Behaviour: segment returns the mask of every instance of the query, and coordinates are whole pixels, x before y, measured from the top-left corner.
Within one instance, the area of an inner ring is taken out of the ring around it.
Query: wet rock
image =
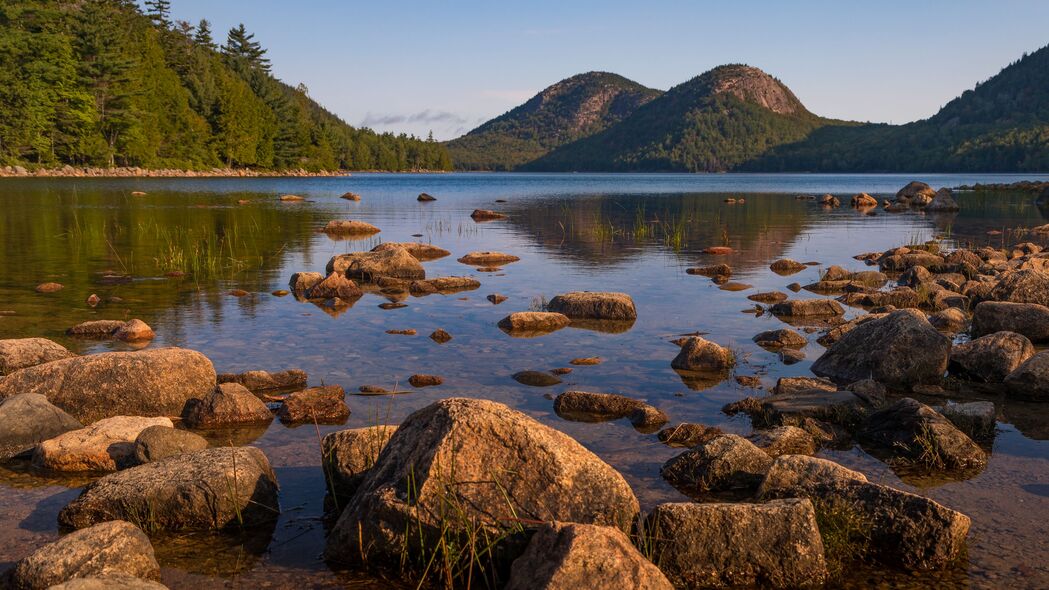
[[[141,432],[151,426],[174,426],[169,418],[150,418],[118,416],[98,421],[88,427],[63,433],[38,445],[33,453],[33,465],[53,471],[70,472],[92,472],[115,471],[135,464],[135,441]]]
[[[828,348],[846,334],[858,326],[870,321],[888,316],[888,313],[875,313],[873,312],[868,314],[857,317],[849,321],[831,328],[828,332],[817,339],[818,343]]]
[[[333,235],[368,235],[378,233],[381,231],[378,227],[365,222],[354,220],[332,220],[321,230],[325,233]]]
[[[311,299],[324,299],[339,298],[343,300],[352,300],[360,298],[364,293],[355,282],[349,279],[343,274],[333,272],[324,279],[312,286],[309,290],[305,292],[306,296]]]
[[[749,289],[753,287],[752,285],[746,283],[736,282],[726,282],[721,284],[719,288],[720,290],[736,292],[745,290]]]
[[[790,300],[775,304],[770,308],[770,312],[775,316],[798,317],[827,316],[840,316],[844,314],[844,310],[838,302],[831,299],[806,299],[804,300]]]
[[[962,379],[986,383],[1002,383],[1007,376],[1035,353],[1035,348],[1029,339],[1017,333],[1002,331],[977,338],[971,341],[956,345],[951,350],[948,369],[951,374]]]
[[[85,303],[89,306],[93,308],[102,302],[101,298],[96,295],[98,294],[92,294],[86,299]]]
[[[782,276],[794,274],[807,268],[804,264],[790,259],[778,259],[770,265],[770,269],[774,272]]]
[[[904,254],[895,254],[883,257],[879,261],[879,265],[881,270],[889,272],[902,272],[916,266],[928,267],[943,264],[944,260],[939,256],[923,251],[910,251]]]
[[[622,531],[612,527],[569,523],[551,523],[542,525],[533,535],[523,554],[514,561],[506,590],[550,590],[580,588],[629,588],[639,590],[673,590],[673,587],[660,570],[641,554]]]
[[[887,388],[882,384],[872,379],[864,379],[855,382],[847,386],[847,390],[852,392],[864,402],[873,407],[878,407],[884,404],[887,396]]]
[[[141,431],[135,439],[134,455],[136,464],[143,464],[186,453],[196,452],[208,448],[208,441],[204,438],[191,432],[168,427],[163,425],[149,426]]]
[[[979,467],[986,464],[987,458],[983,450],[949,421],[930,407],[909,398],[905,398],[869,416],[856,435],[858,440],[868,448],[896,457],[900,457],[934,468],[958,468]]]
[[[440,277],[434,279],[411,282],[408,289],[411,295],[418,297],[434,294],[443,294],[447,295],[465,291],[478,289],[481,285],[478,280],[467,277]]]
[[[539,387],[547,387],[560,384],[561,380],[547,372],[535,371],[523,371],[513,374],[512,378],[519,383],[530,386]]]
[[[443,248],[438,247],[432,244],[417,242],[384,242],[372,248],[371,252],[378,252],[397,249],[403,249],[408,251],[412,256],[421,261],[427,261],[439,259],[450,255],[451,252]]]
[[[803,454],[788,454],[776,457],[758,489],[757,498],[762,499],[773,497],[787,497],[782,495],[784,490],[798,489],[806,486],[849,481],[868,482],[864,474],[844,467],[830,460],[808,456]]]
[[[678,447],[691,448],[708,442],[724,433],[718,428],[705,426],[700,424],[688,423],[683,423],[673,427],[665,428],[659,431],[657,435],[660,442],[672,447]]]
[[[895,194],[895,200],[897,202],[923,204],[933,199],[937,192],[926,183],[917,181],[912,181]]]
[[[124,327],[125,322],[118,320],[93,320],[78,324],[66,330],[67,335],[72,336],[90,338],[110,338],[118,330]]]
[[[293,369],[277,372],[270,372],[258,370],[235,374],[227,373],[217,375],[218,384],[236,383],[245,387],[253,393],[300,388],[306,387],[309,378],[305,371]]]
[[[485,298],[490,302],[495,305],[500,304],[508,299],[507,297],[499,294],[490,294]]]
[[[636,497],[621,475],[573,439],[499,403],[479,399],[451,398],[437,402],[410,415],[400,426],[329,535],[324,556],[331,563],[359,562],[361,543],[371,548],[370,558],[399,559],[403,547],[416,548],[419,537],[428,543],[439,536],[447,522],[471,522],[488,533],[503,531],[509,522],[526,514],[528,519],[606,525],[628,531],[639,509]],[[449,505],[461,507],[462,513],[450,521],[440,517]],[[409,500],[403,488],[410,475],[420,484]],[[412,537],[404,537],[410,524]]]
[[[746,298],[753,301],[763,303],[776,303],[784,301],[789,297],[785,294],[777,291],[772,291],[770,292],[763,292],[750,295]]]
[[[748,437],[753,444],[764,451],[768,455],[773,458],[783,455],[814,455],[818,447],[817,442],[813,436],[804,430],[795,426],[786,425],[767,430],[759,431]]]
[[[818,201],[821,205],[829,207],[839,207],[841,203],[839,199],[831,194],[826,194],[820,197],[819,197]]]
[[[807,344],[807,340],[800,334],[790,329],[779,329],[777,330],[765,331],[753,337],[753,341],[760,346],[768,348],[799,348],[803,347]]]
[[[937,330],[947,335],[952,335],[957,334],[965,330],[969,325],[969,321],[964,312],[957,308],[952,307],[930,314],[928,318],[929,323]]]
[[[408,381],[411,386],[417,388],[436,386],[443,384],[443,378],[436,375],[415,374],[410,377]]]
[[[357,202],[361,200],[361,196],[359,194],[351,192],[345,192],[340,198],[345,200]]]
[[[44,338],[0,339],[0,377],[18,370],[58,360],[70,358],[77,356],[66,348],[50,340]]]
[[[668,417],[661,411],[648,404],[635,399],[620,395],[577,391],[568,391],[557,396],[554,402],[555,414],[567,420],[586,422],[597,422],[628,418],[636,428],[653,432],[668,421]]]
[[[115,415],[164,416],[179,416],[188,400],[202,397],[214,388],[216,377],[212,363],[198,352],[175,348],[163,348],[143,351],[105,353],[59,360],[18,371],[0,381],[0,399],[21,393],[38,393],[46,396],[49,401],[84,423]]]
[[[112,335],[114,339],[127,342],[142,342],[151,340],[156,336],[151,327],[144,322],[138,319],[132,319],[116,330]]]
[[[1049,306],[1049,273],[1031,269],[1026,269],[1004,273],[999,281],[986,297],[990,300],[1020,303],[1031,303]]]
[[[287,424],[309,423],[328,424],[343,424],[351,413],[344,400],[345,394],[341,386],[320,386],[293,393],[286,397],[277,415],[281,422]]]
[[[795,293],[800,292],[803,288],[801,284],[796,282],[794,283],[788,284],[786,288],[791,291]]]
[[[345,271],[348,278],[374,282],[383,277],[388,277],[409,280],[425,280],[425,271],[420,261],[403,248],[393,248],[377,252],[355,253],[335,257],[329,264],[338,272],[339,267],[345,263]]]
[[[886,316],[858,325],[835,342],[811,367],[813,373],[840,382],[851,382],[867,378],[871,378],[890,386],[903,387],[940,382],[946,370],[951,341],[932,327],[921,312],[913,310],[898,310]]]
[[[838,387],[832,382],[826,379],[807,377],[780,377],[771,392],[778,395],[785,395],[801,393],[813,390],[829,392],[834,392],[838,391]]]
[[[264,453],[255,447],[222,447],[178,455],[108,475],[87,486],[82,493],[59,513],[58,520],[61,526],[80,529],[108,520],[122,519],[159,531],[192,531],[219,530],[255,526],[273,521],[279,516],[278,489],[276,478]]]
[[[452,340],[453,338],[450,334],[442,329],[438,329],[433,332],[429,336],[431,340],[440,344],[446,343]]]
[[[219,385],[209,394],[201,399],[188,402],[182,418],[190,428],[218,428],[241,424],[249,424],[268,423],[274,417],[263,401],[243,385],[235,383],[225,383]]]
[[[757,426],[795,425],[809,430],[806,423],[808,418],[837,424],[850,425],[862,418],[868,409],[867,405],[860,397],[849,391],[827,391],[816,389],[811,389],[790,393],[780,393],[758,400],[757,410],[746,409]]]
[[[488,251],[479,251],[475,252],[471,252],[459,258],[458,262],[469,265],[476,266],[494,266],[512,263],[521,260],[517,256],[500,252]]]
[[[504,219],[507,217],[505,214],[499,213],[491,210],[477,209],[471,213],[470,217],[475,221],[488,221]]]
[[[808,500],[790,499],[761,504],[691,503],[671,503],[657,506],[647,518],[645,528],[655,540],[656,562],[675,588],[715,588],[754,587],[784,589],[822,587],[828,575],[824,558],[824,549],[812,503]]]
[[[414,329],[392,329],[384,331],[386,334],[395,335],[415,336],[418,332]]]
[[[679,354],[672,360],[671,367],[677,370],[686,371],[711,372],[725,372],[731,369],[735,364],[735,354],[729,349],[707,340],[699,336],[692,336],[687,339],[681,347]]]
[[[671,485],[683,493],[694,496],[705,496],[710,495],[737,499],[752,496],[772,463],[770,456],[745,438],[731,434],[722,434],[667,461],[660,469],[660,475]]]
[[[728,255],[733,253],[733,248],[726,246],[714,246],[712,247],[708,247],[703,250],[703,253],[711,255],[719,256],[724,255]]]
[[[802,472],[795,466],[785,466],[781,470],[775,463],[759,490],[759,499],[766,500],[781,498],[810,498],[824,514],[844,513],[859,521],[858,526],[870,536],[869,550],[878,561],[919,570],[939,569],[950,564],[963,552],[970,522],[968,517],[926,498],[849,476],[846,469],[810,468]],[[811,464],[822,460],[807,457],[783,456],[776,461],[805,461]],[[793,474],[793,477],[781,477],[780,474]]]
[[[340,499],[340,505],[345,505],[353,495],[364,480],[380,454],[398,427],[394,425],[378,425],[370,427],[344,430],[328,434],[321,440],[322,462],[327,483],[326,489]]]
[[[959,211],[960,207],[953,198],[951,190],[947,188],[941,188],[936,193],[931,202],[926,205],[925,210],[929,212],[937,212],[935,211],[946,212]]]
[[[587,357],[585,358],[576,358],[571,360],[570,364],[578,366],[592,366],[601,364],[602,360],[598,357]]]
[[[691,268],[686,269],[686,273],[692,275],[697,275],[709,277],[728,277],[732,275],[732,270],[730,266],[726,264],[711,265],[711,266]]]
[[[975,306],[972,323],[972,332],[974,337],[1004,331],[1019,333],[1028,338],[1033,342],[1049,342],[1049,307],[1035,303],[1021,303],[986,301]]]
[[[959,403],[949,402],[945,405],[934,408],[961,431],[974,440],[985,440],[993,438],[997,419],[994,403],[987,401],[976,401],[978,402]]]
[[[416,201],[423,202],[432,202],[438,200],[430,194],[424,192],[419,194]]]
[[[778,351],[778,356],[781,362],[785,365],[793,365],[805,359],[805,356],[803,352],[799,350],[787,348],[784,348]]]
[[[760,378],[756,376],[744,375],[737,375],[735,378],[736,383],[744,387],[755,388],[759,389],[763,386]]]
[[[878,200],[866,193],[860,193],[851,197],[850,202],[850,206],[857,208],[865,208],[878,207]]]
[[[156,560],[153,548],[146,534],[133,524],[120,520],[112,520],[71,533],[52,543],[47,544],[16,563],[12,570],[7,574],[7,582],[13,590],[44,590],[74,579],[119,574],[154,580],[160,580],[160,567]]]
[[[385,394],[392,393],[382,387],[373,385],[363,385],[358,388],[359,392],[363,394]]]
[[[0,461],[31,451],[40,443],[68,432],[80,429],[82,425],[74,418],[52,404],[42,395],[28,393],[16,395],[0,402]]]
[[[914,288],[932,279],[932,273],[926,268],[922,266],[914,266],[901,273],[897,281],[897,284]]]
[[[1042,351],[1032,356],[1008,375],[1005,379],[1009,394],[1012,398],[1034,401],[1042,401],[1049,400],[1049,351]]]
[[[509,335],[528,337],[540,335],[559,330],[571,324],[571,320],[563,314],[550,312],[515,312],[502,319],[497,326]]]
[[[168,590],[167,586],[155,581],[122,574],[106,574],[108,575],[76,578],[58,585],[51,586],[48,590],[110,590],[117,587],[123,590]]]
[[[35,288],[35,292],[45,294],[58,292],[65,287],[61,284],[53,282],[47,282],[39,285]]]
[[[560,313],[572,319],[623,320],[635,320],[637,316],[635,305],[631,297],[624,293],[598,292],[571,292],[555,296],[547,306],[548,311]]]
[[[278,198],[282,202],[301,202],[306,200],[303,197],[295,195],[283,195]]]
[[[304,293],[311,289],[311,288],[325,279],[325,276],[320,273],[312,272],[299,272],[293,274],[289,282],[289,287],[292,292],[297,293]]]

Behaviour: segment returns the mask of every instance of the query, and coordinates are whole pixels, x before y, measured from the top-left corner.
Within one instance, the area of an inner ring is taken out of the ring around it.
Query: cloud
[[[457,114],[446,111],[437,111],[428,109],[412,114],[379,114],[367,113],[360,125],[366,127],[376,127],[405,124],[454,125],[462,125],[468,123],[468,119]]]

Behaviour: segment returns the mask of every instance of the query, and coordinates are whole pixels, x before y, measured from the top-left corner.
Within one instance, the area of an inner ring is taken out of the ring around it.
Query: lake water
[[[788,366],[750,341],[754,333],[783,326],[776,318],[743,313],[751,293],[811,282],[831,263],[863,271],[852,255],[935,238],[953,244],[1006,245],[1019,241],[1010,230],[1049,222],[1029,193],[957,192],[961,213],[944,217],[914,213],[865,215],[847,207],[848,196],[861,191],[885,198],[916,177],[937,187],[1039,178],[1002,175],[551,175],[493,174],[401,175],[363,174],[340,178],[292,179],[0,179],[0,312],[0,338],[44,336],[82,353],[127,349],[124,345],[72,340],[63,334],[69,326],[91,319],[143,319],[158,333],[151,346],[184,346],[206,353],[220,372],[298,368],[308,371],[311,384],[340,384],[351,394],[364,384],[409,390],[398,396],[347,398],[353,414],[345,426],[287,428],[276,421],[263,431],[235,434],[266,451],[281,483],[282,515],[274,528],[244,537],[200,535],[154,539],[165,582],[173,588],[252,587],[389,587],[365,574],[333,574],[320,559],[325,534],[318,434],[394,421],[442,397],[471,396],[498,400],[574,437],[624,474],[645,508],[683,497],[659,478],[659,465],[679,453],[622,421],[596,424],[564,421],[553,413],[551,398],[569,388],[619,393],[647,400],[678,422],[697,422],[746,435],[751,429],[746,417],[729,418],[719,411],[724,404],[756,393],[730,380],[694,391],[670,367],[676,336],[697,331],[740,354],[739,375],[759,375],[767,390],[779,376],[804,375],[823,349],[811,338],[802,362]],[[905,480],[858,448],[822,454],[864,472],[872,480],[927,495],[973,517],[966,560],[948,571],[920,576],[888,571],[857,571],[845,584],[855,586],[1049,588],[1049,407],[995,398],[1000,423],[988,467],[965,481]],[[425,264],[429,277],[470,275],[483,283],[478,291],[407,299],[402,309],[382,310],[383,296],[369,293],[337,316],[309,303],[270,295],[298,271],[321,271],[334,254],[371,248],[379,241],[429,241],[454,255]],[[0,570],[58,535],[56,513],[78,493],[85,480],[54,477],[17,464],[0,467]],[[495,327],[499,319],[571,290],[623,291],[633,296],[640,316],[629,331],[616,333],[570,328],[539,338],[512,339]],[[539,388],[520,385],[510,377],[515,371],[565,368],[571,358],[601,356],[599,366],[576,367],[557,387]],[[331,219],[359,219],[379,226],[383,232],[360,241],[336,241],[317,231]],[[749,291],[730,292],[684,269],[723,261],[735,269],[733,280],[754,286]],[[497,272],[480,272],[455,260],[473,250],[500,250],[522,258]],[[771,273],[768,263],[783,257],[820,263],[788,278]],[[829,211],[795,194],[837,193],[847,206]],[[413,390],[406,381],[414,372],[443,375],[443,386]],[[508,213],[505,221],[475,223],[468,215],[477,207]],[[52,295],[36,294],[33,287],[48,280],[66,287]],[[453,340],[440,346],[426,336],[439,327],[451,333]],[[728,244],[736,253],[714,259],[703,248]],[[302,203],[279,203],[276,196],[291,193],[308,198]],[[388,335],[386,330],[411,328],[418,336]],[[84,302],[93,292],[105,301],[94,309]],[[106,275],[131,275],[131,283],[115,284]],[[425,190],[438,201],[419,204],[415,196]],[[339,199],[347,190],[361,194],[360,203]],[[498,306],[485,299],[493,292],[509,298]],[[190,273],[180,279],[165,276],[174,269]],[[245,298],[228,295],[233,288],[250,292]],[[723,203],[726,197],[745,198],[742,204]]]

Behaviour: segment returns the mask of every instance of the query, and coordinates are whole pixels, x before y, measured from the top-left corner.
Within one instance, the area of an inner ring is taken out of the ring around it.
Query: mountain
[[[714,69],[675,87],[643,106],[619,123],[598,134],[564,146],[521,167],[531,171],[684,171],[690,172],[730,170],[778,145],[799,141],[818,128],[835,122],[812,115],[784,84],[757,68],[744,65],[726,65]]]
[[[1004,68],[1000,73],[951,101],[932,117],[901,126],[882,125],[865,125],[847,128],[824,128],[797,144],[781,146],[743,166],[744,170],[785,171],[919,171],[1042,172],[1049,169],[1049,47],[1044,47]]]
[[[509,170],[542,156],[557,147],[597,133],[627,118],[639,108],[660,95],[660,91],[648,88],[616,74],[601,72],[588,72],[561,81],[545,89],[525,103],[446,144],[457,168],[468,170]]]
[[[169,2],[146,2],[151,12],[144,15],[133,0],[3,0],[0,4],[0,165],[62,166],[66,165],[201,169],[223,166],[272,170],[293,169],[320,170],[353,169],[411,170],[451,168],[448,154],[440,143],[351,127],[311,99],[305,86],[286,85],[271,74],[265,49],[242,26],[232,29],[220,49],[205,19],[196,26],[170,20]]]

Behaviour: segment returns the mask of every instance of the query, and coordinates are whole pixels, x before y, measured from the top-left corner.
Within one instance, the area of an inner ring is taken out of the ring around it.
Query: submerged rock
[[[61,526],[80,529],[108,520],[123,519],[157,531],[198,531],[250,527],[271,522],[279,516],[278,489],[276,478],[264,453],[255,447],[225,447],[178,455],[108,475],[87,486],[82,493],[59,513],[58,520]]]
[[[53,282],[48,282],[37,285],[34,290],[38,293],[45,294],[54,293],[62,290],[64,287],[62,284]]]
[[[774,262],[770,265],[770,269],[774,272],[780,275],[785,276],[797,273],[807,268],[804,264],[798,262],[791,259],[781,259]]]
[[[101,576],[92,576],[73,579],[58,585],[51,586],[48,590],[110,590],[117,587],[123,590],[168,590],[168,587],[158,582],[142,578],[120,574],[109,574]]]
[[[668,421],[668,417],[661,411],[650,405],[635,399],[620,395],[577,391],[569,391],[559,395],[554,401],[554,409],[558,416],[568,420],[586,422],[597,422],[628,418],[634,426],[641,430],[653,432]]]
[[[631,297],[624,293],[600,292],[570,292],[553,297],[547,306],[548,311],[562,314],[572,319],[586,319],[628,321],[636,320],[637,314],[635,306]]]
[[[254,393],[288,389],[303,388],[308,384],[308,376],[306,372],[298,369],[290,369],[285,371],[275,372],[270,372],[258,370],[235,374],[229,373],[219,374],[217,378],[218,384],[238,383]]]
[[[968,380],[987,383],[1001,383],[1014,370],[1035,353],[1035,348],[1029,339],[1017,333],[1002,331],[980,337],[953,347],[950,354],[948,369],[952,375]]]
[[[892,456],[902,457],[935,469],[981,467],[987,463],[986,453],[966,435],[933,409],[910,398],[905,398],[869,416],[856,435],[858,440],[867,447]]]
[[[732,434],[722,434],[667,461],[660,469],[660,475],[675,488],[683,493],[694,496],[712,495],[737,499],[752,496],[772,463],[772,457],[746,439]]]
[[[417,388],[436,386],[443,384],[443,378],[439,376],[435,375],[416,374],[409,377],[409,382],[410,386]]]
[[[750,295],[746,298],[750,300],[761,303],[778,303],[786,300],[788,296],[782,292],[774,291],[769,292],[763,292]]]
[[[378,457],[398,427],[394,425],[379,425],[370,427],[345,430],[328,434],[321,441],[322,461],[328,491],[332,493],[344,503],[351,498],[374,465]]]
[[[243,385],[235,383],[219,384],[209,395],[197,400],[193,400],[188,404],[182,418],[190,428],[217,428],[243,424],[268,423],[273,419],[273,415],[263,401]]]
[[[788,329],[779,329],[777,330],[765,331],[753,337],[753,341],[760,346],[768,348],[802,348],[807,344],[807,340],[803,336],[792,330]]]
[[[668,446],[673,447],[691,448],[706,443],[724,433],[718,428],[705,426],[700,424],[688,423],[683,423],[673,427],[665,428],[659,431],[657,436],[660,441]]]
[[[408,251],[412,256],[421,261],[427,261],[439,259],[450,255],[451,252],[443,248],[438,247],[432,244],[417,242],[384,242],[372,248],[371,252],[378,252],[397,249],[403,249]]]
[[[500,252],[490,251],[477,251],[466,254],[458,259],[459,263],[475,266],[494,266],[516,262],[521,259],[517,256]]]
[[[449,342],[454,338],[450,334],[442,329],[438,329],[430,334],[429,338],[435,342],[439,344],[443,344]]]
[[[140,432],[135,441],[134,457],[137,464],[149,463],[173,456],[200,451],[208,448],[208,441],[202,437],[189,431],[181,430],[161,425],[148,427]]]
[[[515,373],[511,377],[520,384],[536,387],[549,387],[555,385],[560,384],[561,380],[548,372],[529,370]]]
[[[805,300],[790,300],[775,304],[770,308],[770,312],[775,316],[798,317],[827,316],[840,316],[844,314],[844,310],[838,302],[831,299],[807,299]]]
[[[411,295],[418,297],[434,294],[452,294],[465,291],[478,289],[481,285],[478,280],[467,277],[437,277],[439,278],[411,282],[408,289]]]
[[[470,216],[475,221],[487,221],[505,219],[507,215],[490,210],[480,209],[475,209]]]
[[[512,336],[529,337],[545,334],[564,328],[571,324],[571,320],[563,314],[550,312],[515,312],[504,318],[499,322],[498,327]]]
[[[118,416],[98,421],[88,427],[67,432],[39,444],[34,452],[33,459],[34,466],[54,471],[69,472],[92,472],[115,471],[135,464],[135,441],[142,431],[152,426],[173,426],[170,419],[161,417],[153,418]]]
[[[627,532],[639,510],[637,499],[621,475],[576,441],[502,404],[480,399],[451,398],[439,401],[410,415],[393,435],[378,460],[329,535],[324,555],[329,562],[343,563],[360,561],[360,545],[369,546],[371,558],[398,559],[405,547],[416,549],[420,539],[429,545],[449,523],[472,522],[481,530],[496,533],[509,527],[506,523],[522,517],[548,522],[557,521],[613,526]],[[442,518],[453,505],[457,507],[454,519]],[[409,499],[405,485],[409,480],[416,482]],[[404,536],[410,525],[412,536]]]
[[[287,424],[309,423],[328,424],[343,424],[350,415],[350,411],[344,400],[345,394],[343,388],[337,385],[315,387],[296,392],[286,397],[277,415],[281,422]]]
[[[809,433],[802,429],[795,426],[786,425],[767,430],[759,431],[748,437],[752,443],[773,458],[783,455],[812,455],[818,450],[817,440]]]
[[[49,402],[45,396],[28,393],[16,395],[0,402],[0,461],[31,451],[40,443],[68,432],[82,428],[81,423],[71,416]]]
[[[322,231],[329,234],[336,235],[368,235],[378,233],[381,231],[378,227],[365,222],[354,220],[332,220],[326,224]]]
[[[43,338],[25,338],[21,339],[10,339],[0,340],[0,376],[7,375],[15,371],[54,361],[70,358],[77,356],[66,348],[50,340]]]

